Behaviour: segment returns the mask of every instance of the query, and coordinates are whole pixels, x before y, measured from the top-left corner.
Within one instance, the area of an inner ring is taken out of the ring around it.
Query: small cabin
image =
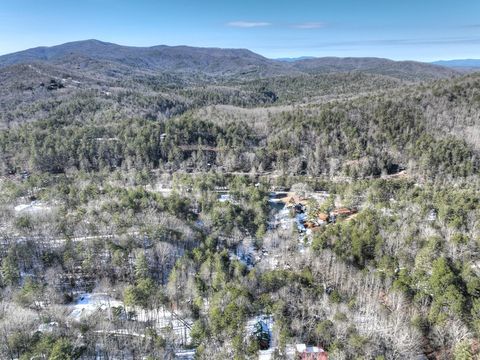
[[[297,344],[296,347],[296,351],[298,355],[298,358],[302,360],[328,360],[328,354],[325,350],[320,347],[316,346],[308,346],[304,344]]]

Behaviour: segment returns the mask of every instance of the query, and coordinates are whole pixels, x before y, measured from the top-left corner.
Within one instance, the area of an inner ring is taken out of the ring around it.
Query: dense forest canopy
[[[330,359],[472,359],[477,356],[480,331],[480,279],[479,230],[480,74],[464,74],[432,65],[376,59],[316,59],[282,64],[242,50],[175,48],[126,48],[90,41],[47,50],[36,49],[0,59],[0,359],[253,359],[268,355],[272,359],[293,359],[307,349],[327,352]]]

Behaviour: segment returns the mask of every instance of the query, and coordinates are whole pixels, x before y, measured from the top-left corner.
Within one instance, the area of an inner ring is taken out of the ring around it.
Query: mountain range
[[[0,69],[13,65],[32,63],[42,63],[70,70],[77,70],[114,77],[119,74],[146,73],[154,74],[161,72],[180,74],[199,74],[204,76],[217,77],[253,78],[283,75],[318,74],[358,71],[366,73],[384,75],[410,81],[443,78],[456,75],[456,71],[443,66],[412,61],[395,61],[379,58],[338,58],[334,57],[289,59],[290,61],[269,59],[246,49],[201,48],[185,46],[165,46],[139,47],[125,46],[94,40],[85,40],[49,47],[39,47],[0,56]]]

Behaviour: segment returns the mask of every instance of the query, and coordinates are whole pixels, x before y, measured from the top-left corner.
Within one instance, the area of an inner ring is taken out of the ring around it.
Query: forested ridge
[[[323,349],[330,359],[474,359],[480,356],[478,346],[480,331],[479,178],[480,74],[463,75],[418,63],[397,63],[379,59],[326,59],[281,65],[243,50],[172,48],[126,48],[88,42],[51,50],[37,49],[0,60],[0,341],[0,359],[259,359],[298,359],[303,345]],[[98,48],[112,50],[106,58]]]
[[[190,101],[166,98],[160,94],[143,95],[137,92],[100,95],[94,91],[86,91],[65,100],[56,100],[44,113],[44,119],[12,125],[0,134],[0,146],[2,150],[2,167],[6,172],[24,169],[61,173],[71,168],[92,171],[117,168],[182,169],[187,171],[217,169],[228,171],[258,172],[273,171],[294,175],[366,177],[390,173],[398,166],[410,168],[412,173],[428,177],[460,176],[464,177],[474,174],[477,168],[478,137],[475,123],[480,105],[479,78],[475,74],[455,80],[419,85],[405,85],[390,91],[385,90],[323,101],[290,108],[274,104],[279,101],[275,90],[269,90],[260,80],[261,96],[244,102],[246,107],[261,106],[258,112],[267,112],[266,116],[256,121],[255,115],[231,122],[228,117],[198,118],[196,111],[206,105],[238,104],[206,89],[203,95],[200,90],[181,90]],[[231,99],[243,99],[240,89]],[[362,76],[353,75],[353,80],[365,81]],[[300,79],[299,88],[306,84]],[[290,84],[294,89],[296,82]]]

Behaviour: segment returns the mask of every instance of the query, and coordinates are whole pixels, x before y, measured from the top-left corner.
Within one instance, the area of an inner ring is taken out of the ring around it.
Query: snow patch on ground
[[[83,317],[87,317],[91,315],[100,310],[104,311],[116,307],[123,306],[123,302],[114,299],[107,294],[99,293],[81,293],[74,304],[69,306],[72,309],[69,316],[78,321]]]
[[[274,214],[272,219],[270,222],[270,228],[275,228],[280,227],[285,230],[289,229],[294,220],[291,216],[290,214],[290,210],[287,208],[283,208]]]
[[[56,322],[51,322],[49,323],[44,323],[39,325],[37,329],[37,331],[44,333],[51,333],[55,331],[58,327],[59,324]]]
[[[231,201],[231,197],[230,194],[221,194],[219,197],[218,201],[223,202],[229,202]]]
[[[190,349],[192,350],[179,350],[175,351],[175,359],[187,360],[191,360],[195,359],[195,349]]]
[[[14,210],[18,213],[24,212],[25,213],[34,213],[43,212],[51,210],[49,206],[44,203],[38,201],[34,201],[29,204],[22,204],[15,206]]]
[[[134,315],[132,320],[142,322],[149,322],[154,323],[157,329],[161,330],[165,330],[172,334],[175,334],[176,338],[183,344],[187,344],[191,341],[190,330],[193,323],[192,319],[182,319],[178,314],[165,310],[147,310],[139,308],[129,308]],[[124,302],[115,299],[109,295],[104,293],[81,293],[73,304],[67,306],[69,309],[69,317],[76,321],[80,321],[82,319],[93,315],[99,311],[105,312],[109,311],[113,308],[124,307]]]

